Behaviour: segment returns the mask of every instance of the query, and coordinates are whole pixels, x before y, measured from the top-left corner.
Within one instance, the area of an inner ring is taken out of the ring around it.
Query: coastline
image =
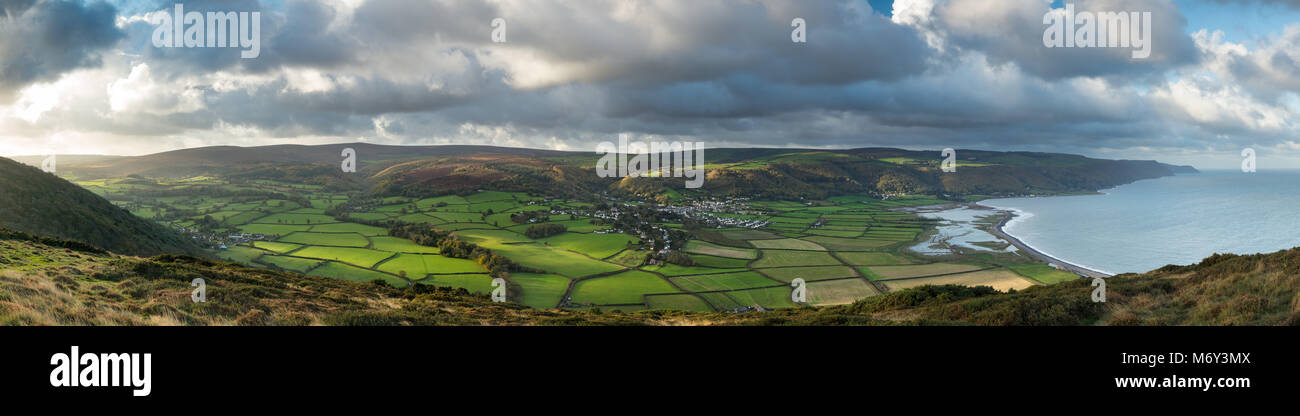
[[[1051,256],[1044,253],[1033,248],[1017,238],[1005,232],[1004,226],[1017,216],[1015,212],[1003,210],[978,204],[977,202],[970,205],[982,208],[1003,212],[1007,214],[990,230],[997,236],[1009,242],[1021,250],[1035,258],[1050,264],[1054,264],[1063,269],[1079,275],[1090,277],[1110,277],[1111,275],[1106,273],[1073,264]]]

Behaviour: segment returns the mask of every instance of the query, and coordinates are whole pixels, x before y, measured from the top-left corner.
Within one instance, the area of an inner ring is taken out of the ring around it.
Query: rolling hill
[[[137,217],[84,188],[30,166],[0,157],[0,227],[44,236],[77,241],[118,253],[141,255],[198,253],[198,247],[176,232],[151,221]]]
[[[605,192],[660,200],[685,189],[682,178],[599,178],[594,169],[598,153],[481,146],[394,146],[354,143],[312,146],[288,145],[249,147],[220,146],[188,149],[134,157],[89,157],[60,161],[59,170],[81,178],[104,178],[137,175],[152,177],[178,177],[216,175],[241,180],[268,179],[330,186],[335,189],[365,190],[375,195],[427,196],[483,189],[519,191],[570,197]],[[1194,168],[1150,161],[1106,160],[1066,154],[958,150],[958,173],[942,173],[940,152],[879,148],[827,150],[763,148],[740,149],[706,149],[707,179],[700,191],[711,195],[782,199],[822,199],[834,195],[871,193],[878,194],[909,193],[995,196],[1093,191],[1144,179],[1195,172]],[[345,147],[357,150],[358,173],[345,175],[339,167]]]

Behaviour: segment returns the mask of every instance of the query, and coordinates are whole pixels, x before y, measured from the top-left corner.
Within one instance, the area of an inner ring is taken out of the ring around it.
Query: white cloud
[[[107,89],[110,110],[117,112],[139,112],[157,115],[164,115],[176,113],[191,113],[204,108],[204,92],[195,85],[185,82],[160,83],[154,79],[147,63],[140,63],[133,67],[127,77],[116,80],[108,84]]]
[[[1163,12],[1162,35],[1170,41],[1147,62],[1133,62],[1124,51],[1048,51],[1041,47],[1041,17],[1050,4],[1043,0],[896,0],[891,18],[868,13],[860,0],[591,1],[525,0],[398,2],[350,0],[286,1],[283,10],[266,10],[262,57],[246,61],[209,50],[156,50],[147,45],[150,28],[141,16],[117,16],[111,24],[129,36],[98,64],[31,82],[0,105],[0,142],[40,143],[58,135],[96,152],[137,153],[208,144],[317,143],[365,138],[382,143],[476,144],[582,149],[623,132],[735,146],[830,146],[975,147],[1073,152],[1136,158],[1249,143],[1285,149],[1296,138],[1300,75],[1291,66],[1300,59],[1300,24],[1250,46],[1229,42],[1213,31],[1184,34],[1176,4],[1165,0],[1079,2],[1092,7],[1150,7]],[[789,21],[796,16],[808,21],[808,44],[791,44]],[[496,45],[489,39],[491,18],[506,17],[510,41]]]
[[[19,98],[13,107],[13,111],[16,116],[30,123],[36,123],[42,114],[54,108],[59,103],[59,92],[55,86],[48,84],[33,84],[22,91]]]

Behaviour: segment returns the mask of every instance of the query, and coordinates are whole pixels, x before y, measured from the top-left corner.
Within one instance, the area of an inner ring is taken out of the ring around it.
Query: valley
[[[235,184],[211,176],[171,180],[101,179],[76,182],[143,218],[158,221],[204,244],[212,256],[252,266],[365,283],[377,281],[399,288],[415,285],[459,288],[473,294],[489,294],[494,271],[473,260],[445,255],[440,249],[390,235],[392,226],[423,224],[514,261],[524,268],[497,274],[509,281],[510,299],[534,308],[599,309],[626,312],[654,309],[724,312],[793,308],[791,283],[796,279],[807,281],[807,306],[845,304],[884,293],[930,284],[987,285],[1002,291],[1058,282],[1075,276],[1051,269],[1022,273],[1036,264],[1014,254],[922,256],[907,250],[934,222],[896,209],[945,203],[927,196],[897,196],[879,199],[862,196],[842,196],[803,202],[730,198],[665,205],[612,198],[591,202],[500,191],[479,191],[425,198],[373,197],[325,190],[323,186],[264,180]],[[530,227],[557,226],[561,233],[530,239]]]
[[[495,279],[504,280],[506,304],[536,310],[576,313],[750,315],[822,310],[943,288],[969,288],[1011,294],[1077,282],[1079,277],[1016,251],[989,249],[1006,243],[979,241],[922,254],[912,249],[937,235],[939,220],[917,215],[917,207],[964,203],[995,196],[1074,194],[1095,191],[1097,187],[1174,174],[1184,168],[1147,161],[1109,161],[1069,155],[963,151],[956,176],[940,173],[938,154],[894,149],[803,150],[797,149],[710,149],[704,185],[694,190],[671,178],[600,178],[594,173],[597,157],[584,153],[473,146],[386,146],[348,145],[197,148],[136,157],[70,157],[60,164],[59,179],[27,166],[34,189],[71,187],[63,192],[99,199],[109,216],[126,216],[155,228],[160,241],[181,240],[191,249],[163,253],[189,255],[201,262],[219,259],[288,276],[348,283],[386,293],[422,293],[431,290],[482,300],[493,292]],[[127,232],[96,246],[114,254],[156,255],[128,251],[150,235]],[[355,146],[355,172],[339,169],[336,156]],[[69,234],[55,236],[79,242],[103,233]],[[25,212],[51,211],[32,205]]]
[[[89,174],[121,158],[97,157],[66,164],[65,180],[30,166],[0,165],[8,189],[0,219],[30,232],[0,230],[0,325],[983,325],[1292,325],[1299,321],[1296,249],[1250,256],[1214,255],[1199,263],[1107,278],[1107,303],[1092,302],[1089,281],[979,238],[922,256],[908,248],[935,242],[939,221],[917,215],[915,207],[983,199],[980,194],[932,195],[886,191],[897,184],[887,180],[859,193],[818,197],[815,191],[791,199],[733,196],[715,182],[716,167],[701,191],[674,188],[646,179],[590,183],[563,175],[542,181],[529,172],[487,180],[481,170],[443,170],[443,176],[400,177],[396,183],[441,183],[445,176],[469,175],[450,183],[478,183],[472,188],[426,188],[421,192],[382,192],[413,187],[372,186],[392,179],[392,167],[421,160],[364,161],[359,178],[336,175],[322,162],[252,161],[204,168],[197,161],[179,175]],[[822,156],[790,156],[783,162],[756,170],[778,175],[826,163]],[[120,166],[162,172],[172,164],[145,156]],[[1149,162],[1127,176],[1108,171],[1106,181],[1133,180],[1152,174]],[[506,302],[493,302],[489,295],[493,278],[507,279]],[[192,280],[205,279],[209,301],[192,302]],[[921,178],[937,166],[933,161],[907,160]],[[1086,187],[1068,187],[1025,194],[1085,193]],[[792,302],[793,283],[803,281],[805,302]],[[476,160],[499,160],[511,157],[479,155]],[[161,255],[146,248],[170,244]],[[979,225],[998,220],[979,214]],[[216,154],[246,152],[219,147]]]

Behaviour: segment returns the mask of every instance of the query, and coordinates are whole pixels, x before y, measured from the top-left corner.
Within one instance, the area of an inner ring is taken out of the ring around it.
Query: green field
[[[444,287],[464,288],[471,293],[484,294],[490,294],[492,290],[491,284],[492,280],[487,274],[462,274],[460,275],[433,275],[426,279],[420,280],[416,283],[435,286]]]
[[[388,236],[386,228],[336,220],[324,211],[347,203],[347,217],[359,221],[392,221],[427,224],[542,273],[510,270],[511,301],[538,308],[566,307],[581,310],[593,305],[623,305],[602,310],[670,309],[708,311],[759,305],[771,308],[792,308],[789,282],[799,277],[809,282],[809,304],[840,304],[879,294],[868,278],[887,288],[904,288],[925,282],[986,283],[1009,287],[1073,280],[1075,275],[1029,260],[970,257],[930,264],[920,255],[905,251],[907,244],[932,225],[914,214],[890,209],[943,202],[928,197],[894,196],[883,200],[860,195],[838,195],[822,200],[729,202],[709,216],[731,222],[696,227],[686,218],[667,216],[650,221],[655,226],[691,237],[673,248],[689,254],[690,262],[677,257],[669,264],[633,235],[601,231],[627,227],[612,220],[600,202],[546,198],[514,192],[485,191],[425,198],[386,195],[380,198],[336,191],[332,188],[263,179],[228,185],[219,177],[159,186],[121,184],[108,179],[79,182],[101,194],[120,196],[114,202],[140,216],[162,218],[171,226],[195,227],[205,222],[217,236],[224,232],[259,234],[275,241],[255,241],[213,251],[216,256],[249,265],[309,273],[318,276],[366,282],[377,279],[402,287],[409,282],[463,288],[479,294],[491,291],[487,270],[473,261],[439,256],[439,249]],[[131,194],[132,190],[151,191],[181,188],[199,183],[216,185],[242,196],[191,196]],[[745,164],[721,163],[720,169],[751,169],[791,158],[821,160],[832,155],[777,155]],[[523,234],[532,225],[563,224],[568,232],[534,241]],[[688,202],[707,194],[689,190],[672,191],[671,202]],[[641,202],[605,202],[609,206],[636,206]],[[940,277],[897,281],[932,274]]]
[[[290,252],[298,249],[304,246],[298,244],[263,241],[257,241],[252,243],[253,247],[281,254]]]
[[[860,279],[843,279],[841,280],[817,281],[808,283],[807,290],[807,300],[810,305],[834,305],[851,303],[856,300],[880,294],[872,285]]]
[[[805,237],[805,239],[827,248],[833,251],[866,251],[890,245],[894,243],[890,241],[871,240],[821,236]]]
[[[469,260],[445,257],[434,254],[399,254],[394,257],[378,265],[377,268],[381,271],[400,275],[404,271],[407,278],[414,280],[430,274],[483,273],[487,271],[478,264]]]
[[[839,265],[841,263],[826,252],[780,250],[762,250],[762,256],[752,266],[756,268],[775,267],[798,266]]]
[[[896,254],[880,252],[837,252],[835,255],[850,265],[860,266],[891,265],[908,264],[909,262]]]
[[[846,266],[816,266],[810,267],[770,268],[760,270],[761,273],[773,279],[788,283],[797,278],[801,278],[807,281],[811,281],[854,277],[858,276],[856,271]]]
[[[699,266],[721,268],[743,268],[748,264],[749,260],[695,254],[690,256]]]
[[[247,233],[269,235],[286,235],[294,232],[303,231],[307,231],[312,226],[300,225],[263,224],[247,224],[239,226],[240,230]]]
[[[1052,284],[1081,278],[1074,273],[1054,268],[1049,265],[1038,263],[1030,264],[1015,264],[1007,265],[1008,268],[1023,276],[1031,278],[1045,284]]]
[[[760,305],[769,308],[788,308],[797,306],[791,299],[792,288],[786,287],[774,287],[769,288],[741,290],[726,292],[726,295],[742,306],[747,306]]]
[[[329,233],[307,232],[298,232],[281,237],[278,241],[306,245],[314,245],[363,248],[370,245],[370,241],[365,237],[359,234],[351,233]]]
[[[676,294],[672,295],[660,295],[647,297],[647,302],[650,308],[655,309],[661,309],[684,310],[702,312],[710,312],[714,309],[703,300],[695,295],[687,294]]]
[[[281,224],[304,225],[334,223],[339,222],[331,217],[318,214],[298,214],[282,213],[270,215],[255,221],[256,223],[271,224]]]
[[[581,277],[623,269],[624,266],[591,259],[582,255],[545,246],[538,243],[529,243],[525,244],[506,244],[488,247],[523,265],[570,277]]]
[[[301,257],[328,260],[335,260],[361,267],[371,267],[380,261],[393,256],[393,253],[361,248],[327,247],[310,246],[301,249],[292,253],[295,257]]]
[[[412,241],[395,237],[378,236],[368,238],[372,243],[371,248],[381,251],[400,253],[410,253],[437,254],[440,250],[436,247],[423,246],[416,244]]]
[[[750,240],[773,239],[779,238],[780,237],[767,231],[745,229],[747,230],[743,230],[721,231],[722,235],[728,238],[740,240]]]
[[[273,265],[282,269],[301,273],[305,273],[310,270],[321,264],[321,260],[306,259],[286,256],[264,255],[257,261],[266,264]]]
[[[780,238],[782,239],[760,240],[752,240],[748,242],[761,249],[779,249],[806,250],[825,251],[826,249],[812,242],[804,240],[789,238]]]
[[[977,265],[946,263],[930,263],[932,264],[896,266],[876,266],[868,267],[871,271],[885,279],[905,278],[972,271],[985,267]]]
[[[468,242],[481,245],[498,245],[513,242],[526,242],[533,241],[521,234],[504,230],[498,230],[487,229],[483,230],[467,230],[453,233]]]
[[[219,252],[218,257],[231,261],[244,264],[252,264],[254,259],[264,254],[264,251],[253,248],[240,246],[235,246]]]
[[[681,266],[673,264],[666,264],[658,266],[648,266],[641,269],[656,272],[668,276],[698,275],[701,274],[714,274],[727,272],[746,271],[745,267],[733,268],[716,268],[692,266]]]
[[[638,271],[629,271],[609,276],[587,279],[578,282],[574,288],[572,296],[575,303],[589,303],[599,305],[644,303],[641,295],[659,293],[673,293],[679,291],[663,279],[650,273]]]
[[[646,250],[641,250],[627,249],[608,259],[607,261],[629,267],[635,267],[640,265],[650,253]]]
[[[569,279],[562,276],[521,273],[515,273],[511,275],[511,280],[522,288],[523,299],[518,302],[536,308],[555,308],[568,287]]]
[[[594,258],[605,258],[613,255],[623,250],[626,245],[638,241],[636,237],[624,234],[584,234],[567,232],[559,235],[538,240],[549,245],[581,253]]]
[[[435,217],[443,221],[452,223],[459,222],[481,222],[483,216],[479,213],[453,212],[432,212],[427,215]]]
[[[739,272],[733,273],[711,275],[689,276],[673,278],[674,282],[684,289],[695,292],[743,289],[748,289],[757,287],[776,286],[784,285],[782,283],[767,278],[757,272]]]
[[[387,235],[387,230],[383,228],[354,223],[335,223],[331,224],[325,224],[315,225],[311,227],[310,231],[315,232],[342,233],[356,233],[365,236],[376,236]]]
[[[367,269],[359,268],[335,262],[326,262],[325,264],[312,270],[308,273],[309,275],[361,282],[370,282],[374,280],[382,280],[393,286],[400,287],[404,287],[409,285],[409,283],[397,277]]]
[[[757,255],[757,251],[752,249],[722,246],[697,240],[690,240],[685,247],[685,251],[689,253],[699,254],[730,258],[747,259],[754,259]]]

